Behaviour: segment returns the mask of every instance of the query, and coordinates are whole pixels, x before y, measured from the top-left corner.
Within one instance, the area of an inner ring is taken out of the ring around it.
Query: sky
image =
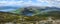
[[[60,6],[60,0],[0,0],[0,6],[23,6],[21,5],[26,6],[34,5],[39,6]]]
[[[51,6],[49,7],[53,6],[58,7],[60,6],[60,0],[0,0],[0,6]]]

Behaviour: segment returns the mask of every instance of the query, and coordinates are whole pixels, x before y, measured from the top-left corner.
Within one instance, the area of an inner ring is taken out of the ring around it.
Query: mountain
[[[16,6],[17,7],[13,6],[0,6],[0,10],[2,10],[7,9],[5,10],[10,9],[14,9],[16,10],[7,11],[5,12],[9,12],[18,14],[22,14],[22,13],[23,10],[24,13],[23,14],[28,15],[28,16],[31,15],[41,14],[46,13],[52,11],[60,11],[60,8],[56,7],[47,7],[41,6],[43,7],[35,6],[34,6],[22,7],[23,8]]]
[[[13,6],[0,6],[0,10],[9,9],[16,9],[21,8],[19,7],[15,6],[17,7]]]
[[[14,10],[14,11],[10,11],[14,13],[21,14],[23,10],[24,13],[22,13],[29,16],[29,15],[43,14],[43,13],[46,13],[50,11],[60,11],[60,8],[57,7],[37,7],[37,6],[23,7],[23,8],[19,8],[20,9]],[[33,12],[33,13],[30,12]],[[33,13],[34,13],[34,14]]]

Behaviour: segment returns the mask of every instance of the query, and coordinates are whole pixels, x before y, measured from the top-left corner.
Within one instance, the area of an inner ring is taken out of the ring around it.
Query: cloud
[[[30,0],[27,2],[22,1],[24,0],[18,1],[10,0],[12,1],[0,1],[0,6],[4,6],[5,4],[5,6],[10,5],[20,5],[25,4],[23,5],[28,4],[29,4],[33,1]]]
[[[36,1],[34,0],[33,2],[32,0],[26,0],[26,1],[25,0],[8,0],[8,1],[7,0],[0,0],[0,6],[55,6],[55,7],[60,7],[60,0],[36,0]],[[0,10],[0,11],[10,11],[14,9]],[[27,1],[27,2],[26,2]],[[34,2],[35,1],[35,2]]]
[[[39,2],[43,2],[41,3],[45,2],[49,4],[46,5],[51,6],[60,6],[60,0],[36,0]]]
[[[9,1],[1,0],[3,1],[0,0],[0,6],[17,6],[15,5],[19,6],[23,6],[21,5],[26,6],[32,6],[30,5],[39,6],[60,6],[60,0],[36,0],[36,3],[32,3],[35,1],[29,0],[26,2],[24,1],[26,0],[16,0],[18,1],[14,0],[7,0]]]

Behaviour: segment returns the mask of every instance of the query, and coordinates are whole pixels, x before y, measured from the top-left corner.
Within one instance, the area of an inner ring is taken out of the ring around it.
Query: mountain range
[[[0,9],[15,9],[15,10],[9,11],[11,13],[21,14],[21,11],[24,10],[28,9],[29,10],[29,12],[28,11],[24,11],[23,15],[25,13],[25,15],[33,15],[33,13],[30,13],[34,11],[37,12],[37,14],[42,14],[42,13],[46,13],[51,11],[60,11],[60,8],[57,7],[38,7],[38,6],[29,6],[29,7],[23,7],[23,8],[20,8],[20,7],[11,7],[11,6],[0,7]],[[32,10],[31,12],[30,10]],[[25,9],[25,8],[27,8]],[[7,11],[8,12],[8,11]]]
[[[18,10],[11,11],[9,12],[17,13],[18,14],[22,14],[20,13],[22,9],[23,10],[24,8],[24,13],[26,15],[33,15],[33,13],[31,13],[30,14],[31,11],[28,12],[29,11],[25,11],[26,10],[31,10],[33,11],[31,12],[35,12],[34,11],[38,13],[36,14],[48,13],[46,12],[55,11],[60,11],[60,8],[56,7],[39,7],[35,6],[37,7],[33,6],[28,6],[30,7],[25,7],[17,9]],[[25,9],[25,8],[26,8],[27,9]]]

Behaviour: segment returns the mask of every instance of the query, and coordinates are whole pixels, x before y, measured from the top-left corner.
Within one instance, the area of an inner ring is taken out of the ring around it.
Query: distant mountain
[[[24,7],[28,9],[32,8],[33,10],[36,9],[40,11],[60,11],[60,8],[56,7],[39,7],[35,6],[32,6],[28,7]]]
[[[25,10],[27,10],[28,8],[28,10],[32,10],[32,13],[34,11],[38,13],[36,14],[48,13],[46,12],[53,11],[60,11],[60,8],[56,7],[41,7],[33,6],[29,6],[31,7],[27,7],[19,8],[19,9],[12,11],[11,12],[19,14],[21,14],[21,10],[22,12],[24,10],[24,11],[24,15],[25,14],[28,15],[29,15],[33,14],[28,11],[26,11]],[[27,9],[23,10],[25,9],[24,8],[25,8]],[[27,14],[27,13],[28,13],[29,14]]]
[[[45,12],[54,11],[60,11],[60,8],[56,7],[45,7],[45,9],[41,9],[41,12]]]
[[[8,6],[2,6],[1,5],[0,10],[9,9],[15,9],[17,10],[6,11],[9,12],[19,14],[21,14],[21,10],[22,11],[25,13],[22,14],[28,15],[33,15],[33,12],[32,14],[33,10],[35,12],[38,14],[46,13],[50,11],[60,11],[60,8],[56,7],[47,7],[41,6],[43,7],[35,6],[23,7],[22,8],[20,7]],[[24,9],[25,8],[27,9]],[[23,11],[23,10],[24,10],[25,11]],[[27,10],[29,11],[26,11]],[[31,10],[32,10],[32,11],[31,11]]]
[[[0,6],[0,10],[9,9],[17,9],[21,7],[10,6]]]

